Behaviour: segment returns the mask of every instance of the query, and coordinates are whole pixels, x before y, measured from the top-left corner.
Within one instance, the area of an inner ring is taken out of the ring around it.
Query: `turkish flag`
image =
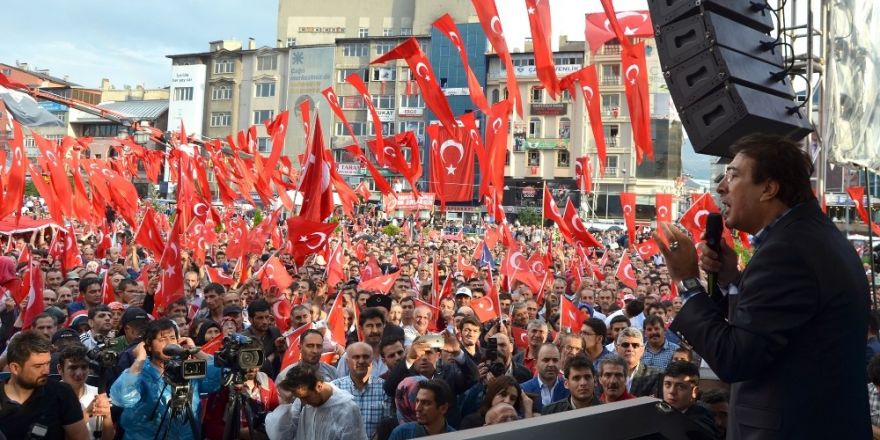
[[[471,301],[470,305],[480,322],[483,323],[492,319],[496,319],[500,316],[499,312],[493,303],[492,298],[488,296],[484,296],[480,298]]]
[[[310,111],[310,100],[304,100],[300,103],[299,108],[304,134],[305,139],[305,143],[308,144],[310,137],[310,126],[311,122]],[[330,89],[332,90],[332,86]],[[338,100],[337,105],[338,107]]]
[[[383,194],[387,196],[393,195],[394,191],[388,183],[384,176],[380,173],[365,155],[361,149],[356,145],[350,145],[346,147],[346,151],[350,152],[353,155],[365,166],[373,179],[377,188]]]
[[[167,306],[171,304],[178,299],[183,297],[183,278],[182,267],[180,257],[180,244],[181,216],[177,215],[173,226],[166,242],[167,243],[159,261],[159,267],[161,271],[161,277],[155,293],[155,309],[160,312],[164,312]]]
[[[462,36],[450,15],[446,13],[433,23],[433,26],[445,35],[452,43],[457,50],[467,76],[468,88],[470,93],[469,96],[471,100],[477,108],[484,112],[488,112],[489,106],[479,81],[470,67],[467,52],[462,40]]]
[[[365,201],[369,200],[372,194],[367,185],[365,180],[362,180],[355,189],[355,192]]]
[[[572,289],[575,291],[579,290],[582,285],[583,281],[583,277],[582,272],[575,259],[573,259],[570,267],[570,271],[572,279],[571,283],[572,285]]]
[[[533,253],[529,259],[527,263],[530,270],[539,278],[544,277],[547,273],[547,267],[546,262],[544,257],[538,253]]]
[[[211,340],[205,343],[200,347],[201,351],[205,353],[213,356],[216,352],[222,348],[225,336],[222,332],[217,335]]]
[[[634,193],[620,193],[620,202],[622,207],[624,220],[626,225],[629,246],[632,247],[635,243],[635,225],[636,203],[636,197]]]
[[[650,239],[637,245],[636,249],[642,259],[647,261],[648,260],[660,252],[659,248],[657,244],[654,239]]]
[[[82,256],[78,248],[73,228],[68,229],[70,230],[64,232],[64,257],[62,261],[62,268],[65,274],[71,269],[82,266]]]
[[[106,305],[110,304],[112,302],[116,301],[114,290],[110,279],[109,270],[106,270],[102,282],[102,303]]]
[[[284,333],[287,345],[287,349],[284,354],[282,359],[281,370],[285,369],[289,366],[293,365],[299,362],[301,353],[300,338],[301,335],[314,326],[311,322],[296,329],[288,330],[290,331]]]
[[[657,222],[658,224],[663,223],[668,223],[673,221],[672,214],[672,195],[659,193],[655,195],[655,207]]]
[[[221,272],[219,268],[205,266],[205,270],[206,274],[211,282],[220,284],[226,286],[231,286],[235,281],[232,277],[228,276]]]
[[[566,224],[567,228],[571,233],[569,240],[574,244],[579,244],[584,247],[604,247],[586,228],[577,213],[577,211],[570,198],[568,198],[562,221]]]
[[[564,236],[570,237],[572,233],[564,221],[557,204],[549,190],[549,189],[545,182],[543,190],[543,211],[545,220],[549,220],[556,224]]]
[[[64,164],[64,155],[55,142],[51,142],[40,136],[40,134],[32,130],[32,134],[35,142],[42,155],[41,159],[45,159],[51,179],[51,187],[59,202],[59,207],[65,216],[72,217],[74,214],[72,203],[73,199],[73,193]],[[44,166],[43,171],[48,170]]]
[[[4,218],[10,215],[13,211],[17,211],[17,217],[21,217],[21,208],[23,204],[26,171],[29,163],[24,145],[24,136],[21,126],[17,121],[13,120],[14,134],[13,138],[8,140],[12,156],[11,162],[3,174],[5,191],[0,208],[0,219]]]
[[[155,256],[161,256],[165,247],[158,225],[156,218],[156,214],[152,207],[148,206],[143,216],[142,221],[134,237],[134,241],[151,252]]]
[[[342,304],[342,295],[337,295],[334,301],[330,311],[327,317],[327,324],[330,329],[332,340],[339,345],[344,347],[346,344],[346,335],[348,330],[345,326],[344,308]]]
[[[239,218],[233,220],[227,223],[227,229],[231,232],[231,236],[227,245],[226,253],[228,258],[233,259],[246,255],[246,251],[250,245],[249,243],[250,237],[250,232],[246,222]]]
[[[486,37],[490,42],[498,55],[499,59],[503,62],[507,77],[506,85],[509,91],[509,99],[512,100],[515,106],[516,113],[523,117],[523,104],[519,89],[511,56],[508,48],[503,29],[496,6],[495,0],[471,0],[480,23]]]
[[[333,208],[332,192],[330,188],[330,173],[329,164],[325,159],[323,139],[320,121],[320,117],[316,117],[313,141],[307,152],[306,160],[298,187],[302,195],[302,203],[299,214],[304,219],[315,222],[321,222],[332,214]]]
[[[624,252],[623,256],[620,260],[616,273],[616,277],[625,285],[635,290],[637,286],[637,281],[630,257],[628,252]]]
[[[864,223],[868,224],[868,214],[866,209],[864,205],[864,200],[865,188],[862,186],[852,186],[848,187],[846,191],[853,201],[855,209],[860,218]]]
[[[442,123],[450,136],[455,136],[458,132],[453,113],[445,96],[441,89],[427,56],[422,52],[421,46],[413,36],[369,64],[380,64],[397,59],[405,59],[421,91],[426,105]]]
[[[341,245],[337,245],[331,253],[327,264],[325,276],[327,281],[326,282],[330,289],[335,289],[335,286],[340,282],[344,280],[344,272],[343,274],[344,260],[343,249]]]
[[[31,326],[35,317],[42,313],[44,309],[43,291],[44,289],[43,274],[39,264],[31,258],[28,263],[28,269],[26,274],[23,279],[22,292],[27,292],[27,302],[22,313],[22,330],[28,330]]]
[[[710,193],[703,193],[679,219],[680,224],[686,228],[692,235],[696,239],[700,237],[705,230],[706,224],[706,216],[711,213],[719,213],[720,211],[714,201]]]
[[[490,169],[489,178],[495,194],[493,198],[500,206],[504,189],[505,162],[508,154],[508,132],[511,109],[511,101],[503,100],[492,106],[486,120],[485,140],[484,144],[489,156]],[[475,4],[479,2],[489,3],[492,1],[474,0]],[[496,216],[496,222],[500,221]]]
[[[536,73],[539,80],[553,100],[557,100],[559,84],[556,71],[551,44],[551,19],[549,5],[549,1],[531,0],[525,0],[532,39]]]
[[[473,277],[479,272],[475,266],[466,262],[463,255],[459,255],[457,261],[457,267],[460,272],[462,272],[463,276],[468,279]]]
[[[514,345],[518,348],[522,350],[528,350],[529,348],[527,330],[525,329],[514,326],[511,326],[511,334],[513,338]]]
[[[372,150],[377,159],[380,166],[384,166],[388,163],[382,159],[384,155],[384,143],[382,122],[372,101],[372,97],[368,91],[366,86],[358,73],[351,73],[345,80],[353,86],[363,99],[366,107],[373,121],[375,135],[375,146]]]
[[[447,132],[435,128],[428,131],[431,141],[431,153],[430,158],[432,169],[438,175],[432,175],[431,187],[433,192],[442,194],[445,202],[454,201],[459,202],[473,200],[473,189],[475,176],[474,169],[474,161],[475,155],[473,145],[469,137],[463,141],[457,138],[449,137]]]
[[[587,194],[592,193],[592,168],[590,156],[582,156],[575,159],[575,179],[579,189]]]
[[[374,292],[380,292],[387,295],[394,283],[400,276],[402,272],[398,271],[390,274],[377,276],[361,282],[358,285],[358,290]]]
[[[292,246],[293,251],[293,255],[298,262],[297,264],[301,264],[307,256],[314,254],[325,248],[329,244],[329,239],[338,225],[338,223],[326,223],[311,221],[301,216],[296,216],[287,220],[288,234],[288,239]]]
[[[382,273],[381,269],[375,257],[371,255],[367,263],[364,267],[360,272],[360,280],[365,281],[381,275]]]
[[[293,280],[282,263],[277,257],[272,255],[258,272],[257,277],[261,282],[262,289],[266,290],[273,286],[281,290],[288,288],[293,282]]]
[[[603,124],[601,119],[600,90],[597,73],[595,65],[590,65],[578,71],[578,80],[588,113],[592,132],[596,146],[599,165],[599,172],[600,176],[604,176],[607,159],[607,150]],[[573,99],[577,94],[573,94]]]
[[[73,178],[74,183],[73,206],[75,217],[81,221],[89,224],[93,223],[93,217],[87,192],[84,185],[80,168],[79,151],[75,151],[71,152],[72,158],[71,168],[70,172]]]
[[[654,159],[651,132],[650,96],[648,86],[648,74],[645,55],[645,44],[642,42],[632,46],[623,47],[622,59],[623,63],[621,67],[624,73],[624,81],[627,101],[633,133],[633,139],[636,149],[637,160],[640,165],[646,155],[650,161]]]
[[[586,40],[589,44],[591,51],[595,54],[601,46],[617,37],[612,29],[610,29],[610,23],[605,13],[592,13],[586,15],[586,29],[585,27]],[[648,11],[623,11],[616,13],[617,20],[623,28],[624,35],[628,37],[653,37],[654,33],[653,25]]]
[[[524,255],[517,249],[510,249],[509,247],[507,254],[502,262],[500,269],[500,274],[505,276],[512,277],[517,272],[524,272],[529,270],[528,266],[528,262]]]
[[[21,264],[26,263],[30,261],[32,256],[31,255],[30,246],[26,245],[23,250],[20,254],[17,261],[17,264]]]
[[[560,309],[560,329],[568,329],[569,332],[579,332],[582,324],[588,317],[586,313],[578,308],[573,302],[563,295],[560,299],[561,300]]]

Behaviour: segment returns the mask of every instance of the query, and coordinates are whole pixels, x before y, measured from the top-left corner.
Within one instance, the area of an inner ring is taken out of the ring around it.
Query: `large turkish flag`
[[[433,136],[432,143],[436,142],[438,146],[437,150],[432,149],[430,158],[432,165],[431,170],[442,174],[442,177],[431,175],[431,185],[432,191],[442,193],[446,202],[455,201],[471,201],[473,197],[473,190],[475,178],[474,173],[474,162],[475,154],[473,144],[468,136],[464,141],[450,137],[446,130],[430,130],[428,135]],[[442,188],[437,189],[438,183],[442,181]]]

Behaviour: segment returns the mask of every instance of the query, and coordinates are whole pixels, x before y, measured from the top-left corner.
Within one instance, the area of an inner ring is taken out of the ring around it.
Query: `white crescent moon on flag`
[[[626,69],[625,74],[625,78],[630,81],[634,82],[637,77],[639,76],[640,72],[638,65],[634,64],[632,64]],[[635,72],[635,77],[633,78],[630,77],[630,72],[634,70]]]
[[[704,220],[701,224],[701,219],[710,213],[709,212],[708,210],[703,209],[697,212],[694,217],[694,222],[697,226],[701,228],[705,226],[704,225],[705,221]]]
[[[586,233],[586,231],[580,218],[576,216],[572,218],[572,225],[575,230]]]
[[[634,280],[635,280],[634,272],[633,271],[632,264],[627,264],[624,268],[624,276],[629,279]]]
[[[201,217],[207,215],[207,205],[201,202],[196,204],[193,208],[193,212],[196,216]],[[196,226],[200,226],[202,225],[198,225]]]
[[[632,206],[628,205],[626,205],[623,207],[624,215],[627,216],[628,216],[632,214]]]
[[[502,36],[504,35],[501,26],[500,20],[498,16],[493,16],[491,20],[490,21],[490,26],[491,30],[495,32],[497,35]],[[497,24],[497,29],[496,27]]]
[[[586,98],[588,102],[591,102],[594,96],[594,92],[591,86],[587,85],[583,86],[582,87],[583,92],[585,96],[586,97],[588,93],[590,95]]]
[[[658,217],[664,217],[664,218],[668,216],[668,208],[665,206],[660,206],[657,210]]]
[[[430,80],[429,72],[428,69],[427,65],[423,62],[419,62],[416,66],[415,71],[417,75],[425,79],[426,80]],[[424,69],[424,73],[422,72]]]
[[[498,134],[499,131],[502,124],[502,121],[500,117],[498,117],[492,122],[493,132],[494,134]]]
[[[384,154],[391,157],[397,157],[393,148],[389,146],[385,146],[383,149]]]
[[[305,240],[306,247],[307,247],[311,250],[315,250],[323,244],[326,239],[326,234],[319,232],[314,232],[302,237],[306,239]],[[315,246],[310,246],[309,242],[312,240],[307,237],[316,236],[320,239]]]
[[[448,36],[449,36],[450,39],[454,44],[459,51],[460,53],[461,49],[462,43],[460,38],[456,32],[449,32]]]
[[[575,171],[576,175],[583,175],[583,168],[581,162],[577,161],[575,163]]]
[[[452,138],[443,142],[440,147],[439,151],[441,159],[445,163],[450,163],[445,160],[445,152],[447,148],[452,147],[458,151],[459,155],[459,159],[455,163],[461,163],[464,155],[463,146]]]
[[[518,264],[516,260],[519,258],[525,259],[521,252],[517,251],[510,255],[509,262],[514,269],[518,271],[524,271],[524,270],[521,265]]]

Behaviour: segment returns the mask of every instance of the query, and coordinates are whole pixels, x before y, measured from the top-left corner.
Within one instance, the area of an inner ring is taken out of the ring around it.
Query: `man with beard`
[[[358,323],[365,342],[371,347],[372,362],[371,373],[372,377],[379,377],[386,372],[388,368],[382,359],[381,352],[379,346],[381,342],[386,324],[385,314],[382,309],[374,307],[368,307],[361,312]],[[348,350],[339,359],[336,369],[338,377],[342,378],[349,374],[349,363],[347,362]]]
[[[540,397],[534,401],[535,410],[541,411],[544,406],[556,401],[569,397],[569,392],[563,385],[563,380],[559,375],[559,365],[560,353],[558,348],[553,343],[548,343],[541,346],[538,351],[537,360],[537,373],[534,378],[522,384],[522,391]]]
[[[374,368],[373,349],[368,343],[356,342],[347,347],[345,354],[345,361],[348,365],[348,374],[331,382],[335,386],[340,389],[349,392],[360,409],[365,431],[368,438],[372,438],[381,420],[391,416],[393,403],[383,390],[384,380],[370,373]]]
[[[103,304],[100,304],[88,310],[89,330],[80,336],[80,340],[88,350],[95,349],[98,345],[110,342],[109,338],[113,329],[112,320],[112,314],[108,306]]]
[[[599,362],[599,382],[602,387],[603,392],[599,399],[602,403],[607,403],[636,398],[628,392],[626,386],[626,378],[627,364],[625,360],[618,355],[614,354],[601,359]]]
[[[542,410],[542,415],[550,414],[588,407],[600,404],[595,392],[597,382],[596,377],[595,370],[591,361],[582,353],[568,359],[565,364],[563,371],[565,379],[564,384],[565,388],[569,390],[570,396],[566,399],[558,401],[546,406]]]
[[[11,439],[23,439],[33,435],[42,434],[43,439],[69,439],[84,440],[88,439],[88,431],[78,399],[72,390],[68,385],[48,380],[51,345],[49,340],[36,331],[25,331],[14,336],[10,341],[7,352],[8,366],[11,376],[0,388],[0,433]]]

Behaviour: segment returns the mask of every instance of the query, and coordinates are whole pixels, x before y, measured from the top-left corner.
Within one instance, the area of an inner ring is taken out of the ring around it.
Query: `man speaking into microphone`
[[[738,140],[730,149],[734,156],[717,188],[723,207],[723,218],[727,226],[754,235],[753,256],[742,272],[738,271],[736,254],[722,240],[715,250],[701,242],[699,263],[706,272],[713,272],[719,294],[711,298],[701,284],[697,253],[691,240],[679,229],[665,223],[655,237],[685,304],[669,328],[681,335],[709,364],[718,377],[731,385],[728,439],[871,439],[864,361],[866,331],[870,304],[867,281],[854,249],[821,210],[811,190],[810,179],[813,169],[809,156],[790,140],[770,135],[751,135]]]

